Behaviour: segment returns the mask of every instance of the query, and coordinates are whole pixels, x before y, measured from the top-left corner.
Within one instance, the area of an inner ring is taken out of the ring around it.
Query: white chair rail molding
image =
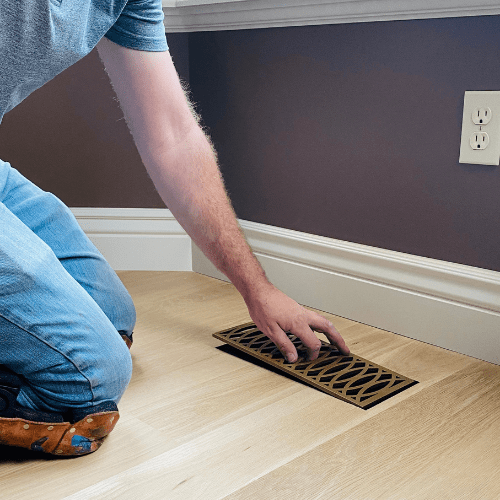
[[[311,25],[362,22],[452,17],[500,14],[500,4],[494,0],[163,0],[165,18],[164,23],[167,32],[179,32],[245,29],[271,27]]]

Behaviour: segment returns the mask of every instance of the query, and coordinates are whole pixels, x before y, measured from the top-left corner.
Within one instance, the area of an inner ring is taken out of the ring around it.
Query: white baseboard
[[[191,240],[168,209],[120,208],[71,208],[73,213],[82,228],[115,270],[187,271],[192,271]]]
[[[500,365],[500,273],[341,241],[246,221],[240,221],[249,242],[271,281],[279,288],[302,304],[487,361]],[[193,271],[226,280],[197,248],[193,244]]]
[[[246,221],[240,221],[249,242],[271,281],[300,303],[363,323],[494,363],[500,364],[500,273],[351,243]],[[196,247],[169,211],[165,209],[132,209],[72,208],[73,213],[86,233],[116,270],[194,271],[221,279],[226,279]]]

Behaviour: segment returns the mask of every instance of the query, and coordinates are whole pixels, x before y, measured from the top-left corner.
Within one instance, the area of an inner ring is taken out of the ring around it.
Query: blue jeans
[[[118,402],[130,381],[132,364],[128,349],[120,334],[131,335],[135,322],[135,311],[132,299],[115,273],[83,232],[70,211],[59,199],[35,186],[7,163],[0,160],[0,363],[20,375],[25,383],[20,390],[17,400],[20,405],[37,410],[63,412],[73,408],[90,408],[106,401]]]

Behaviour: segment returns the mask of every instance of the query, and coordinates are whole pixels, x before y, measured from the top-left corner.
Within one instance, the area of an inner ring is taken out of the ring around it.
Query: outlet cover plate
[[[461,141],[459,162],[471,164],[496,165],[500,165],[500,91],[466,91],[464,97]],[[473,149],[471,145],[471,136],[478,132],[486,132],[489,137],[489,145],[484,149]],[[479,108],[491,108],[491,119],[487,124],[483,125],[475,124],[473,120],[473,114]]]

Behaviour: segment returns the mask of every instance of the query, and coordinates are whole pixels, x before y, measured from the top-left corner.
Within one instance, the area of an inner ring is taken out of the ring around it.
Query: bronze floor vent
[[[270,339],[259,330],[253,322],[242,325],[213,334],[214,337],[265,363],[330,395],[364,409],[368,409],[419,382],[408,378],[354,354],[344,356],[333,346],[323,341],[319,356],[315,361],[306,361],[306,354],[300,339],[290,334],[287,334],[297,349],[299,356],[298,362],[292,364],[288,363]]]

